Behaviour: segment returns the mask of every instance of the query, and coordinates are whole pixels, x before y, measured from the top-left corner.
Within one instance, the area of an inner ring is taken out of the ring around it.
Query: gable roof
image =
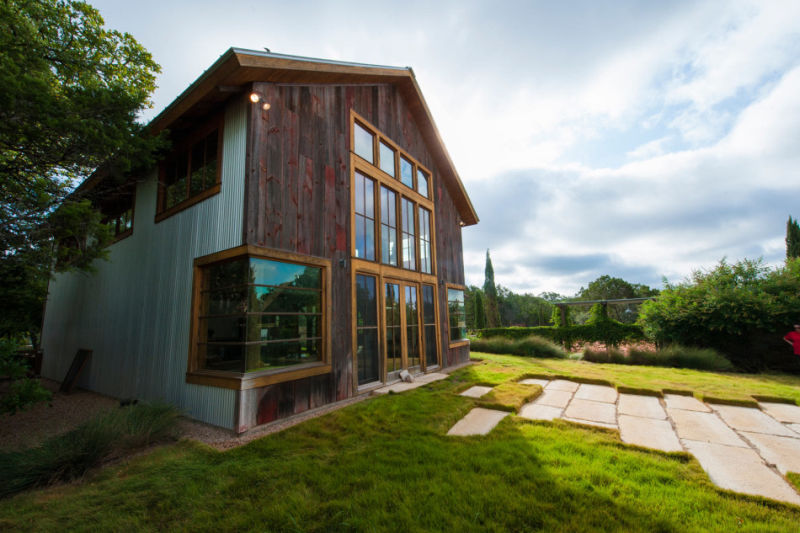
[[[449,155],[410,67],[394,67],[326,60],[235,48],[230,48],[207,70],[166,108],[149,123],[148,127],[154,134],[166,129],[180,129],[181,124],[203,115],[251,82],[295,83],[357,83],[361,84],[378,83],[387,83],[395,85],[403,96],[440,171],[441,177],[451,196],[464,226],[476,224],[479,220],[461,180]]]

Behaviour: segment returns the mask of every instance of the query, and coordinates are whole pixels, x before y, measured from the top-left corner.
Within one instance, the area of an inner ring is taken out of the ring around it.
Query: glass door
[[[401,312],[402,307],[401,296],[402,296],[400,283],[385,282],[384,305],[385,361],[386,381],[399,378],[399,372],[404,368],[403,361],[403,338],[402,334],[403,328],[402,323],[404,318]]]
[[[377,277],[368,275],[356,274],[356,354],[358,378],[357,382],[359,386],[381,380],[379,338],[378,311],[378,296]]]
[[[420,361],[421,349],[419,321],[419,308],[417,300],[417,285],[405,285],[405,296],[404,301],[406,341],[406,349],[407,367],[412,374],[420,372]]]

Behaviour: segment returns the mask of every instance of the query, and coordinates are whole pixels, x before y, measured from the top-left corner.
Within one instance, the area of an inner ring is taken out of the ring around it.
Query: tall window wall
[[[386,137],[359,117],[354,117],[352,138],[355,168],[353,175],[353,257],[385,265],[428,274],[435,274],[435,250],[433,236],[433,220],[432,181],[430,172]]]

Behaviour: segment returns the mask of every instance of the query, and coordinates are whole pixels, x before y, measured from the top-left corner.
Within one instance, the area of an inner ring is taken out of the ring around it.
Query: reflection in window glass
[[[431,273],[432,271],[431,243],[430,226],[430,211],[424,208],[420,207],[419,212],[420,236],[420,270],[425,273]]]
[[[354,152],[359,156],[371,163],[374,163],[374,159],[373,134],[356,122],[354,124]]]
[[[404,268],[413,270],[416,269],[416,257],[415,244],[416,236],[414,214],[414,203],[402,197],[402,263]]]
[[[381,191],[381,260],[383,264],[398,265],[397,246],[396,196],[394,192],[382,186]]]
[[[380,169],[395,178],[395,151],[388,145],[381,141],[380,144]]]
[[[203,269],[203,285],[199,313],[199,365],[203,369],[249,372],[267,370],[322,360],[323,333],[322,268],[259,258],[239,258],[235,260],[211,265]]]
[[[460,289],[456,289],[448,288],[448,301],[449,337],[450,341],[454,341],[465,340],[467,337],[465,316],[464,291]]]
[[[417,297],[417,289],[413,286],[405,285],[405,292],[406,329],[407,357],[409,368],[421,365],[420,364],[419,320]]]
[[[217,155],[218,147],[218,130],[215,129],[204,137],[196,141],[190,146],[176,151],[164,165],[163,197],[159,206],[161,212],[203,192],[218,183]]]
[[[434,366],[438,364],[438,355],[436,339],[436,325],[434,295],[434,286],[430,285],[422,285],[423,312],[423,320],[426,367]]]
[[[375,259],[375,237],[374,233],[375,225],[374,192],[374,181],[360,173],[355,172],[355,230],[356,235],[355,244],[355,256],[359,258],[374,261]]]
[[[376,277],[358,274],[356,278],[356,319],[358,378],[359,385],[379,380],[379,358],[380,352],[378,342],[378,333],[377,296]]]
[[[400,289],[399,284],[385,283],[385,316],[386,358],[386,372],[389,373],[401,370],[402,360],[402,340],[401,336],[402,332],[400,304]]]
[[[429,190],[428,177],[425,172],[418,168],[417,173],[417,191],[423,196],[427,198],[429,197]]]
[[[401,182],[407,186],[413,189],[414,188],[413,177],[413,167],[412,163],[405,158],[401,156],[400,160],[400,164]]]

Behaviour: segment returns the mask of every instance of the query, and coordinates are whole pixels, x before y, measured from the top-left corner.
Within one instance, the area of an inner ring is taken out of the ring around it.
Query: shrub
[[[161,440],[174,437],[174,430],[179,412],[175,407],[166,404],[152,403],[125,407],[100,415],[69,432],[49,439],[37,447],[26,450],[0,454],[0,497],[4,497],[26,489],[61,481],[67,481],[81,477],[86,471],[104,461]]]
[[[681,345],[672,345],[666,348],[654,351],[630,348],[627,355],[618,349],[600,350],[588,348],[583,351],[583,360],[599,363],[605,363],[683,368],[702,370],[729,371],[735,369],[732,363],[713,349],[679,346]]]
[[[476,351],[492,353],[517,355],[531,357],[558,358],[565,358],[567,354],[557,345],[548,339],[532,335],[518,339],[511,339],[504,337],[498,337],[480,338],[476,339],[471,342],[471,349]]]
[[[48,401],[52,398],[52,393],[41,385],[40,380],[29,378],[28,374],[30,370],[29,364],[20,354],[17,343],[7,338],[0,338],[0,380],[9,382],[4,390],[0,391],[0,414],[5,413],[15,414],[18,410],[23,410],[39,402]]]
[[[648,336],[663,346],[675,343],[714,349],[723,354],[738,368],[751,371],[767,368],[800,371],[800,363],[781,339],[784,334],[800,316],[800,260],[795,259],[776,269],[767,268],[761,260],[744,260],[731,265],[723,261],[710,271],[697,271],[685,282],[665,288],[657,300],[645,302],[640,311],[640,322]]]
[[[625,324],[611,320],[599,324],[574,325],[563,327],[551,327],[547,326],[527,327],[489,328],[476,332],[479,338],[504,337],[510,339],[518,339],[533,335],[543,337],[568,348],[576,344],[596,342],[601,342],[615,346],[623,342],[633,342],[645,339],[641,325]]]

